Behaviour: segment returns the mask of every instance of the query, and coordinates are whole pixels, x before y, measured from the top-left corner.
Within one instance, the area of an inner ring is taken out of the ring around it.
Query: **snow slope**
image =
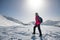
[[[38,30],[36,30],[36,34],[34,35],[32,35],[33,27],[35,25],[29,25],[27,26],[18,26],[6,27],[1,27],[0,30],[0,40],[40,40],[44,39],[42,40],[60,40],[60,28],[58,27],[51,26],[47,26],[41,25],[41,28],[43,36],[42,39],[40,38],[39,35]]]
[[[5,16],[0,15],[0,26],[12,26],[16,25],[14,26],[18,25],[19,25],[19,24],[9,20],[4,17]]]

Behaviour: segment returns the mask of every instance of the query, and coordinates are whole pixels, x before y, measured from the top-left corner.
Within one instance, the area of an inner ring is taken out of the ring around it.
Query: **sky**
[[[56,20],[60,21],[60,0],[44,0],[42,1],[40,0],[39,1],[35,0],[37,1],[33,0],[34,1],[26,0],[0,0],[0,15],[4,15],[7,16],[12,17],[21,21],[26,22],[34,21],[35,17],[34,19],[36,11],[39,15],[40,16],[43,18],[43,21],[50,20]]]

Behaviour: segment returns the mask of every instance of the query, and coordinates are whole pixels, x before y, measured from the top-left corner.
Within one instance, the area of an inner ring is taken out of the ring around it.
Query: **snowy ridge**
[[[58,21],[47,20],[41,24],[44,25],[55,26],[60,27],[59,22],[60,24],[60,21]]]
[[[11,21],[5,18],[4,16],[0,15],[0,26],[12,26],[16,25],[14,26],[18,25],[19,25],[19,24]]]
[[[2,16],[5,17],[7,19],[16,23],[23,24],[22,22],[18,20],[11,17],[6,16]]]
[[[20,21],[14,18],[6,16],[4,16],[6,19],[19,24],[22,25],[29,25],[31,24],[27,24]]]

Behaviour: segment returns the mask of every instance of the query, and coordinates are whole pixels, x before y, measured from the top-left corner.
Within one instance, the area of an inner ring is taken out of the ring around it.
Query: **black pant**
[[[42,35],[42,31],[41,33],[40,25],[35,25],[33,29],[33,34],[35,34],[36,27],[38,27],[38,30],[40,34],[41,37]]]

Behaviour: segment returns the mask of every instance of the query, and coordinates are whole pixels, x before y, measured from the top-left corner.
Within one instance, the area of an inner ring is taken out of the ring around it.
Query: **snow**
[[[22,26],[21,24],[20,26],[16,26],[8,27],[1,27],[0,25],[0,40],[41,40],[43,39],[44,40],[60,40],[60,28],[59,27],[49,26],[41,25],[42,35],[43,33],[42,39],[40,38],[42,37],[39,37],[39,34],[37,28],[36,30],[36,34],[34,35],[32,34],[33,30],[33,26],[35,25]]]
[[[18,24],[18,23],[12,21],[5,18],[4,16],[0,15],[0,40],[60,40],[60,27],[55,26],[51,26],[41,25],[41,28],[43,36],[41,37],[39,37],[39,33],[37,28],[36,30],[36,34],[34,35],[32,34],[34,25],[32,23],[29,25]],[[58,24],[59,26],[60,24],[60,23]]]
[[[16,25],[14,26],[18,25],[19,25],[19,24],[6,19],[4,16],[0,15],[0,26],[12,26]]]

